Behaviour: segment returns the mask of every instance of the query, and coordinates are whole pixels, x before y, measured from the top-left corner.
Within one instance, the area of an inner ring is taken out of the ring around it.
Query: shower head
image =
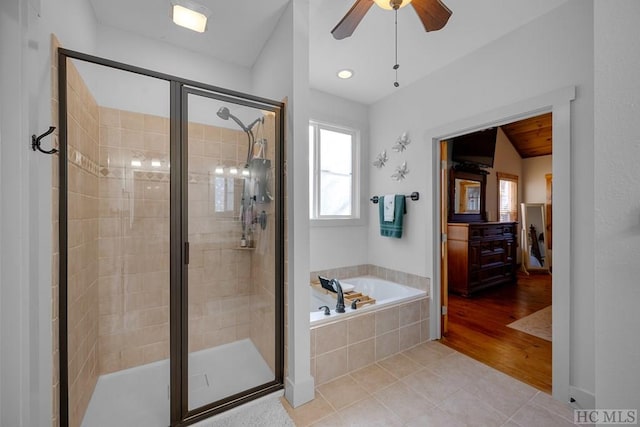
[[[230,118],[239,125],[244,132],[250,133],[252,128],[259,122],[263,123],[263,117],[260,117],[255,120],[248,126],[244,125],[242,121],[231,113],[227,107],[221,107],[217,112],[217,116],[223,120],[227,120]]]
[[[248,126],[244,125],[237,117],[230,113],[229,108],[222,106],[217,112],[217,116],[223,120],[227,120],[230,118],[239,125],[242,130],[247,134],[249,141],[247,153],[247,165],[250,159],[252,147],[255,141],[255,138],[252,129],[257,123],[264,123],[264,118],[260,117],[255,120]]]
[[[222,107],[218,110],[217,115],[217,116],[224,120],[228,120],[230,113],[228,108],[226,107]]]
[[[222,107],[217,111],[217,116],[224,120],[228,120],[230,118],[240,126],[243,131],[248,133],[250,132],[250,128],[246,127],[242,121],[232,114],[230,112],[228,108],[226,107]]]

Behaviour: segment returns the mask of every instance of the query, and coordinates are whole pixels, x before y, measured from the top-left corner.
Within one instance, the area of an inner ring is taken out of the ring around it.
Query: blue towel
[[[394,218],[393,222],[384,222],[384,198],[383,196],[379,202],[380,235],[382,236],[400,238],[402,237],[403,225],[403,216],[406,212],[405,195],[395,195],[395,205]]]

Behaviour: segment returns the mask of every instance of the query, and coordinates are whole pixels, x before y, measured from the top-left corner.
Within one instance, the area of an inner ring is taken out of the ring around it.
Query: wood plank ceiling
[[[501,127],[509,139],[516,150],[522,158],[528,158],[548,155],[552,155],[552,113],[547,113],[542,115],[522,120],[502,126]]]

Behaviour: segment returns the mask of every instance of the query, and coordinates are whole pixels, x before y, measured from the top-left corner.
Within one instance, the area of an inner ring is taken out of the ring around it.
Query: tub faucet
[[[338,280],[336,279],[332,279],[332,283],[336,289],[337,295],[336,313],[344,313],[345,311],[344,296],[342,288]]]

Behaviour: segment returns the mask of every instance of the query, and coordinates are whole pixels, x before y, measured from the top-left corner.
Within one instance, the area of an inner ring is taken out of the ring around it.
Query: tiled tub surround
[[[311,328],[311,373],[318,385],[325,383],[429,340],[429,298],[425,296],[413,301],[397,304],[375,311],[362,312],[340,320]]]
[[[429,298],[430,282],[429,278],[389,269],[369,264],[314,271],[310,273],[310,280],[317,279],[318,275],[330,278],[345,278],[359,276],[372,276],[424,291],[424,295],[416,300],[392,304],[388,306],[373,308],[346,315],[343,319],[324,324],[311,325],[311,373],[317,385],[325,383],[412,347],[430,339],[429,324]]]
[[[339,279],[347,277],[366,276],[373,276],[396,283],[425,291],[429,294],[430,288],[430,279],[426,277],[391,269],[386,268],[370,264],[363,264],[359,265],[314,271],[310,273],[310,280],[317,280],[318,275],[329,278],[337,278]]]
[[[349,293],[345,293],[345,313],[337,313],[334,308],[337,302],[337,295],[315,286],[311,288],[310,325],[314,326],[335,321],[365,312],[380,310],[388,306],[425,298],[427,293],[422,290],[413,288],[373,276],[358,276],[339,280],[345,290],[353,287],[353,292],[362,294],[362,301],[372,299],[374,303],[363,304],[357,309],[351,308],[350,304]],[[331,309],[329,316],[318,307],[327,306]]]

